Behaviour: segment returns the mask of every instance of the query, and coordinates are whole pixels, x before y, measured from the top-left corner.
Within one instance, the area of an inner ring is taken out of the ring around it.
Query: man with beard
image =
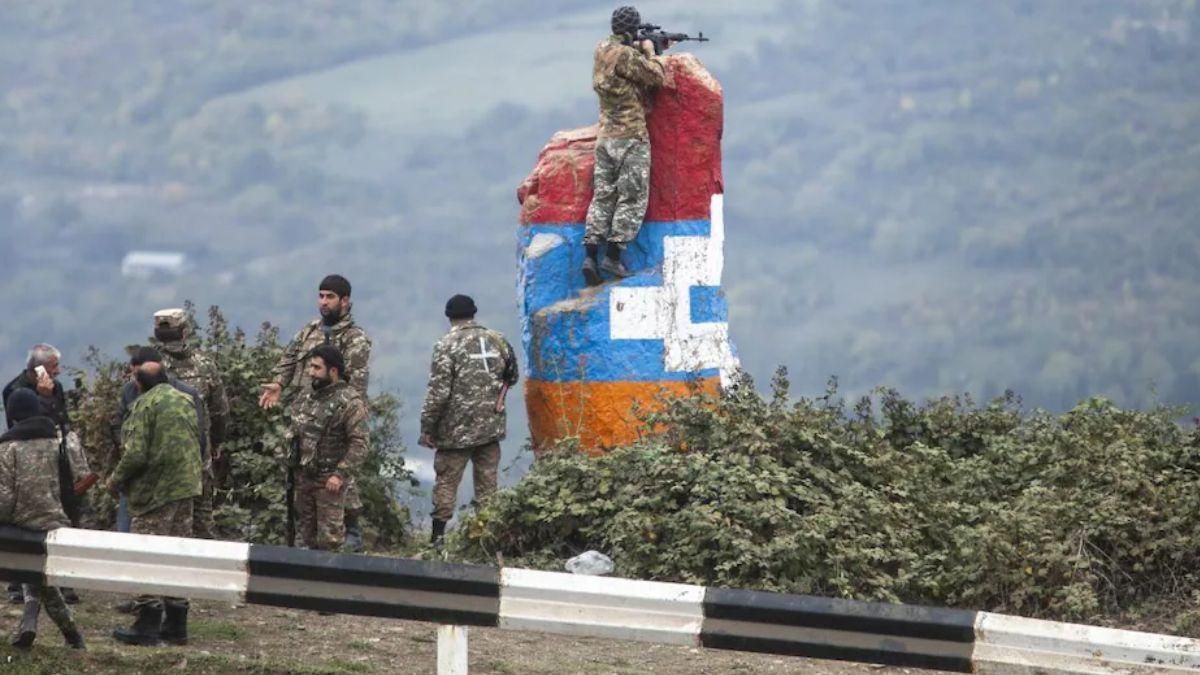
[[[338,550],[344,544],[344,502],[349,478],[366,457],[368,449],[367,407],[362,395],[341,376],[346,366],[340,351],[332,345],[318,345],[312,351],[307,365],[312,387],[294,402],[289,436],[295,449],[290,461],[296,473],[295,502],[301,540],[306,548],[330,551]]]
[[[0,438],[0,523],[38,531],[47,531],[67,526],[69,522],[62,506],[60,491],[58,428],[51,418],[43,416],[37,394],[31,389],[17,387],[8,398],[5,407],[11,426]],[[24,614],[11,642],[15,647],[26,649],[31,647],[36,637],[38,617],[43,606],[62,633],[68,645],[76,649],[84,649],[84,641],[59,589],[51,586],[23,584]]]
[[[193,499],[201,493],[201,441],[195,401],[172,386],[160,362],[146,360],[134,373],[134,384],[140,392],[122,428],[122,456],[106,484],[111,493],[126,492],[132,518],[131,531],[136,534],[191,537]],[[187,643],[188,599],[142,595],[136,601],[136,621],[130,628],[118,628],[113,631],[113,638],[127,644],[157,646],[164,641],[179,645]]]
[[[356,324],[351,314],[351,284],[344,276],[333,274],[325,277],[319,285],[318,304],[320,318],[309,323],[300,330],[286,348],[276,368],[276,378],[264,385],[259,404],[266,409],[279,404],[282,398],[294,407],[298,392],[305,390],[305,374],[307,360],[313,349],[321,345],[334,346],[344,358],[345,368],[339,373],[342,380],[359,392],[365,403],[368,399],[369,361],[371,349],[371,341],[361,327]],[[346,540],[349,550],[362,551],[362,536],[359,518],[362,507],[353,475],[342,477],[349,482],[344,490]]]
[[[161,310],[154,314],[154,337],[163,355],[163,362],[170,376],[190,386],[199,392],[207,413],[205,435],[207,439],[206,455],[209,459],[202,474],[202,494],[196,499],[193,509],[193,537],[209,539],[216,538],[213,516],[213,490],[214,478],[212,462],[220,460],[220,445],[224,440],[230,408],[220,372],[212,359],[200,349],[193,338],[192,323],[185,310],[174,308]]]

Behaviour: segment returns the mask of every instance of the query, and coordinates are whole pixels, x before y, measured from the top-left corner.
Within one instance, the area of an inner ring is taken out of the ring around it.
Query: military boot
[[[77,604],[80,602],[80,598],[74,589],[67,587],[63,587],[60,589],[65,603],[71,605]]]
[[[162,626],[161,636],[164,642],[174,645],[186,645],[188,641],[187,619],[189,606],[172,605],[168,604],[165,608],[165,615]]]
[[[163,609],[161,605],[156,606],[149,603],[140,603],[137,608],[137,616],[133,625],[129,628],[115,628],[112,633],[114,639],[125,644],[147,646],[161,646],[161,636],[163,616]]]
[[[630,277],[632,274],[622,263],[620,257],[624,247],[620,244],[609,242],[604,259],[599,266],[600,271],[605,272],[616,278],[621,279]]]
[[[65,644],[72,649],[81,651],[86,650],[84,639],[80,631],[76,628],[64,633],[63,634]]]
[[[25,596],[23,615],[11,641],[12,646],[22,650],[31,648],[36,638],[38,620],[41,609],[40,599],[28,592]]]

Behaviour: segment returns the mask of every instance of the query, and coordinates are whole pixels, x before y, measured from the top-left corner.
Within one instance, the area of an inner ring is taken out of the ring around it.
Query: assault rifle
[[[710,40],[700,32],[695,37],[682,33],[673,33],[663,32],[660,25],[646,23],[638,25],[635,44],[639,44],[644,40],[650,40],[653,44],[656,55],[661,55],[667,48],[670,43],[688,41],[706,42]]]

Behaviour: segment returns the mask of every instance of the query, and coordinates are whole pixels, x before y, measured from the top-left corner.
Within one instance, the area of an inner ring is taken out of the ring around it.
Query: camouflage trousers
[[[596,140],[593,196],[586,218],[585,244],[599,244],[605,241],[622,244],[632,241],[637,235],[643,222],[648,205],[651,152],[649,141],[644,139],[615,139],[604,138]]]
[[[63,599],[63,595],[58,587],[27,583],[22,585],[23,594],[25,603],[33,601],[40,601],[41,607],[49,616],[64,636],[78,629],[70,608]]]
[[[196,538],[209,539],[216,539],[216,532],[213,511],[213,491],[214,485],[213,478],[209,470],[204,470],[202,474],[202,493],[193,499],[192,536]]]
[[[170,502],[145,514],[132,516],[131,533],[140,534],[181,537],[188,537],[192,536],[193,512],[193,498],[188,498]],[[165,596],[161,597],[143,595],[136,598],[136,604],[139,609],[144,605],[160,610],[165,606],[186,608],[190,605],[186,598],[169,597]]]
[[[296,473],[295,502],[297,521],[297,532],[304,547],[319,550],[336,551],[343,545],[345,537],[345,527],[344,523],[347,489],[346,485],[337,493],[330,493],[325,487],[327,478],[311,477],[302,470]]]
[[[460,449],[438,449],[435,454],[434,468],[436,479],[433,495],[433,518],[437,520],[449,521],[453,516],[457,498],[457,491],[468,461],[472,462],[475,502],[480,503],[497,491],[497,472],[501,454],[499,442],[493,442],[472,448]]]

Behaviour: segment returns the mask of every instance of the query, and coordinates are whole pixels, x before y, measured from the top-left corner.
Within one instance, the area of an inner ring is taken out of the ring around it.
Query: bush
[[[748,383],[715,399],[698,395],[678,400],[647,420],[665,432],[593,460],[568,450],[543,455],[519,485],[501,492],[474,516],[452,544],[467,559],[490,560],[500,553],[510,564],[558,567],[562,558],[593,548],[611,554],[622,576],[722,586],[998,610],[1033,616],[1084,619],[1160,594],[1184,594],[1199,587],[1194,569],[1200,560],[1200,440],[1175,422],[1180,411],[1164,408],[1144,412],[1123,410],[1102,399],[1089,399],[1064,415],[1023,411],[1011,394],[980,407],[964,396],[914,404],[885,389],[847,410],[833,383],[823,398],[789,403],[786,373],[780,370],[767,400]]]
[[[283,446],[285,419],[280,407],[265,412],[256,405],[262,382],[267,381],[282,352],[276,328],[264,323],[252,344],[240,329],[231,332],[218,307],[210,308],[207,332],[202,336],[202,345],[221,370],[231,406],[227,437],[221,447],[224,457],[216,466],[218,482],[215,492],[214,518],[224,538],[261,543],[283,543],[286,517],[282,463],[277,454]],[[399,504],[399,485],[412,477],[403,460],[404,447],[398,432],[399,400],[388,392],[370,398],[371,448],[357,480],[364,505],[362,520],[365,538],[377,548],[397,546],[403,539],[408,518],[407,509]],[[118,420],[119,391],[124,382],[125,360],[108,359],[92,348],[86,360],[88,371],[75,374],[88,379],[73,408],[73,423],[83,439],[93,466],[106,476],[117,458],[113,423]],[[110,528],[116,517],[112,498],[95,491],[99,525]]]

